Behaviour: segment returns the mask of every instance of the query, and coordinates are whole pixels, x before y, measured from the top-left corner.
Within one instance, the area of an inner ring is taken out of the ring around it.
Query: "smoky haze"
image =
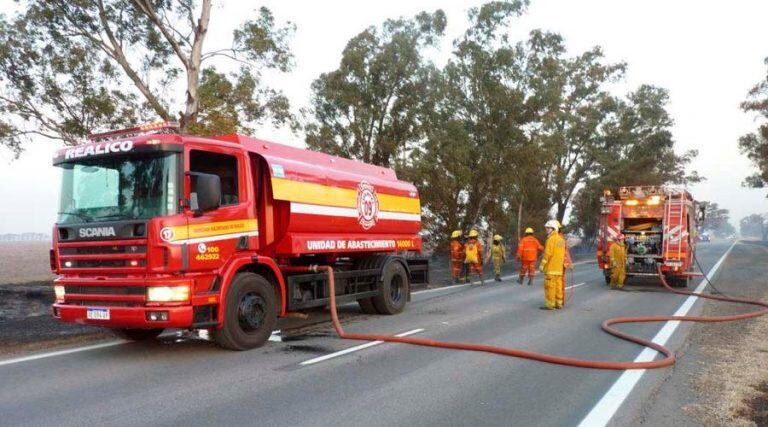
[[[691,167],[708,180],[690,188],[697,199],[715,202],[730,211],[733,225],[746,215],[767,211],[765,191],[740,187],[744,177],[754,172],[748,160],[739,154],[737,146],[738,137],[757,128],[754,118],[741,112],[739,106],[750,87],[765,77],[764,59],[767,55],[768,26],[763,25],[768,12],[768,1],[722,3],[713,1],[675,2],[656,0],[640,2],[620,2],[605,0],[533,0],[528,13],[511,23],[510,36],[512,40],[522,39],[531,29],[538,28],[561,33],[565,38],[571,52],[583,51],[595,45],[602,45],[608,61],[627,61],[628,69],[625,81],[616,87],[617,93],[630,91],[644,82],[670,89],[669,110],[675,121],[674,132],[677,150],[698,149],[700,154]],[[309,2],[264,1],[258,3],[227,1],[214,9],[207,49],[228,45],[232,29],[258,6],[267,6],[274,12],[277,22],[288,20],[296,23],[297,31],[291,44],[296,62],[294,71],[282,76],[266,76],[274,86],[282,89],[290,99],[294,111],[309,104],[310,83],[321,73],[336,69],[346,42],[367,26],[380,24],[386,18],[414,15],[420,11],[442,8],[448,16],[448,27],[440,49],[429,54],[440,66],[451,52],[451,41],[465,30],[465,10],[483,2],[407,1],[373,2],[339,1]],[[37,138],[16,161],[7,151],[0,151],[0,234],[30,232],[49,233],[56,217],[60,173],[50,164],[57,143]],[[285,130],[264,127],[256,136],[303,147],[303,138]],[[6,2],[0,13],[12,13],[13,7]]]

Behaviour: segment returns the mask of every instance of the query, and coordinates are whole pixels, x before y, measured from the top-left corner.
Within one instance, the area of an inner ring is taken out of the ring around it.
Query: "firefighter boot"
[[[501,280],[500,275],[497,274],[495,277],[495,281],[500,282]]]
[[[523,276],[519,276],[517,280],[518,284],[521,284],[522,286],[523,280]]]
[[[533,283],[533,277],[529,277],[528,281],[527,285],[528,283],[528,286],[531,286]]]

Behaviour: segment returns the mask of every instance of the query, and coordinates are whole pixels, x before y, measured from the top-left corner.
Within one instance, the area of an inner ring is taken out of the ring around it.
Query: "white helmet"
[[[550,220],[545,223],[545,228],[550,228],[556,230],[556,231],[559,230],[560,226],[559,222],[556,220]]]

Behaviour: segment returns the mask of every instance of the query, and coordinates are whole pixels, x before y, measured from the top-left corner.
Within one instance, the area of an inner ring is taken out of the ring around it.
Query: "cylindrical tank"
[[[238,136],[240,142],[248,151],[259,154],[267,163],[271,197],[276,203],[275,215],[280,216],[280,235],[276,237],[276,254],[294,256],[310,253],[421,251],[421,241],[419,234],[421,223],[419,193],[413,184],[398,180],[394,170],[326,154]]]

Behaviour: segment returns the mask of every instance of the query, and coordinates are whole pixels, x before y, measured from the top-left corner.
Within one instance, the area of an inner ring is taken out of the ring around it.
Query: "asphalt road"
[[[385,343],[308,365],[302,362],[363,344],[336,338],[329,327],[247,352],[226,352],[203,340],[167,338],[156,343],[131,343],[12,363],[0,363],[0,425],[204,425],[229,423],[244,425],[527,425],[560,426],[580,424],[621,376],[622,372],[570,368],[501,356]],[[609,290],[594,262],[575,266],[573,297],[562,311],[539,311],[543,296],[540,277],[534,286],[521,286],[510,280],[478,286],[462,286],[417,293],[403,315],[358,317],[344,325],[349,332],[401,333],[421,329],[415,336],[444,340],[491,344],[589,359],[634,360],[643,348],[614,338],[600,331],[600,323],[607,317],[674,313],[686,299],[660,291],[656,284],[636,284],[624,292]],[[610,420],[610,424],[633,425],[648,398],[670,374],[668,370],[646,371]],[[698,255],[706,273],[732,245],[725,242],[700,245]],[[628,325],[622,328],[650,339],[662,328],[662,324]],[[667,344],[677,349],[690,328],[682,324]],[[700,311],[700,299],[689,314]]]

